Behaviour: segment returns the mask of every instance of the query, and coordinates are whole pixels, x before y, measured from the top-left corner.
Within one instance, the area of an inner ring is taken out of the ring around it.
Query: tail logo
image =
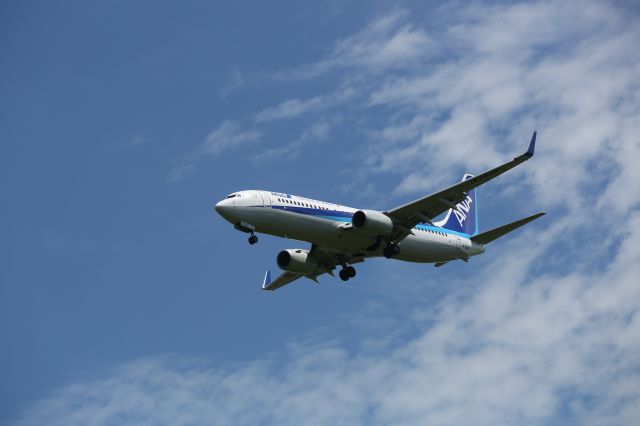
[[[457,204],[457,209],[453,210],[453,212],[460,225],[461,228],[464,228],[463,224],[467,217],[467,213],[470,211],[473,201],[471,197],[467,195],[467,197],[461,202]]]

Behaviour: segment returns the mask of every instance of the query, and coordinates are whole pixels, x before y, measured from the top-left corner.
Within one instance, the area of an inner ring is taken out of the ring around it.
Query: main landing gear
[[[347,281],[347,280],[356,276],[356,271],[354,267],[352,266],[347,266],[345,267],[339,271],[339,276],[343,281]]]
[[[400,253],[400,249],[399,245],[393,242],[392,242],[383,249],[383,255],[388,259],[398,255]]]
[[[258,237],[252,233],[251,232],[251,236],[248,238],[248,242],[252,245],[256,244],[258,241]]]

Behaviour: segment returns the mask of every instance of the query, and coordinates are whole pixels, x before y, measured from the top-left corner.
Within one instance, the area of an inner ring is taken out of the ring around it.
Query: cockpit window
[[[233,198],[237,196],[237,194],[231,194],[225,198],[229,199],[232,198]]]

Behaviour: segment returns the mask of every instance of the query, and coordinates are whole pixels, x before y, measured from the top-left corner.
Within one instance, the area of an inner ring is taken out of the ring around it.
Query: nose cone
[[[219,201],[214,207],[217,213],[221,215],[224,219],[230,220],[231,214],[233,210],[233,205],[226,199]]]

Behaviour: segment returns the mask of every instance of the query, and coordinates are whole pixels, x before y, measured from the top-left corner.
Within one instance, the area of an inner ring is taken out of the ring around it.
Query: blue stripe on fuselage
[[[319,218],[341,222],[350,222],[353,215],[353,213],[336,210],[329,210],[310,208],[295,206],[276,206],[270,206],[275,209],[319,217]],[[465,238],[470,238],[469,234],[459,232],[435,226],[425,225],[418,225],[412,229],[416,229],[426,231],[434,231],[447,234],[459,236]]]
[[[311,208],[295,206],[275,206],[271,206],[271,208],[286,211],[308,215],[324,217],[325,218],[329,218],[333,220],[337,220],[344,221],[341,219],[348,219],[349,222],[354,213],[345,212],[336,210],[330,210]]]

